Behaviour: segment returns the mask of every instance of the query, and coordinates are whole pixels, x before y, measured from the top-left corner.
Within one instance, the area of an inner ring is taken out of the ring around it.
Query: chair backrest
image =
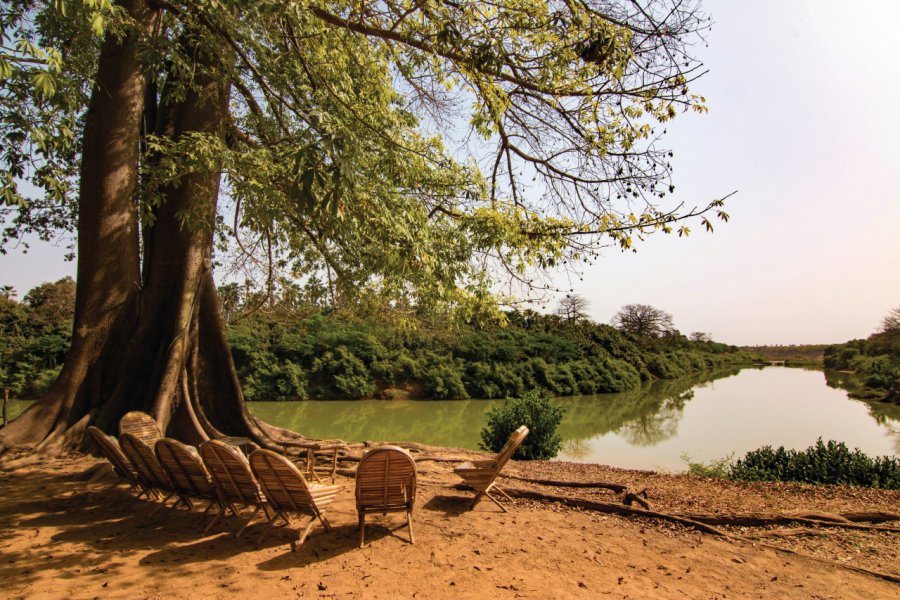
[[[140,411],[132,411],[125,414],[121,419],[119,425],[120,433],[128,433],[136,437],[153,449],[156,442],[163,437],[158,425],[156,421],[147,413]]]
[[[529,433],[529,429],[524,425],[522,425],[512,433],[508,440],[494,459],[494,468],[498,473],[511,458]]]
[[[250,457],[251,468],[259,483],[262,488],[268,502],[277,510],[285,510],[317,514],[317,509],[308,484],[301,471],[287,458],[270,450],[260,449],[253,452]]]
[[[248,461],[237,448],[216,440],[210,440],[200,445],[200,451],[203,461],[215,484],[220,498],[223,502],[259,505],[264,502],[258,484],[251,471]]]
[[[358,466],[356,474],[356,500],[358,508],[377,508],[412,507],[415,500],[417,471],[414,459],[403,449],[393,446],[384,446],[372,449],[363,456]]]
[[[122,433],[119,438],[120,447],[139,475],[149,487],[160,489],[171,489],[171,484],[167,474],[157,459],[153,450],[140,439],[129,433]]]
[[[88,426],[87,431],[93,440],[110,463],[118,476],[129,481],[133,481],[136,477],[137,473],[127,458],[123,453],[117,441],[95,426]]]
[[[183,493],[196,496],[209,497],[213,496],[210,476],[197,450],[174,439],[162,438],[155,444],[155,452],[159,462],[168,474],[170,480],[177,490]]]

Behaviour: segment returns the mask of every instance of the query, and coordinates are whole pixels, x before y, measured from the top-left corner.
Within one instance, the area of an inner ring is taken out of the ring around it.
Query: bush
[[[776,449],[768,446],[749,452],[735,463],[730,472],[730,479],[757,481],[793,481],[817,484],[843,484],[892,489],[900,489],[900,460],[887,456],[871,458],[857,449],[850,451],[845,444],[833,441],[823,442],[820,437],[815,444],[804,451],[786,450],[783,446]]]
[[[481,432],[481,449],[497,453],[501,449],[514,431],[521,425],[526,425],[531,431],[515,455],[522,460],[543,460],[555,457],[562,446],[562,438],[556,432],[564,413],[563,409],[552,405],[547,397],[538,390],[527,391],[521,398],[507,398],[502,405],[492,405],[488,412],[488,423]]]
[[[724,479],[728,478],[733,467],[733,453],[721,459],[714,459],[707,463],[700,461],[694,462],[690,456],[683,453],[681,456],[682,461],[688,465],[688,474],[695,476]]]

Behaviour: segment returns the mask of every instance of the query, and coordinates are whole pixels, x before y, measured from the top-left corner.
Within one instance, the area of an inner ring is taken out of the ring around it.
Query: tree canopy
[[[178,98],[206,72],[233,85],[226,135],[145,136],[140,199],[143,222],[152,223],[154,207],[165,201],[164,186],[190,172],[223,170],[227,179],[216,222],[205,224],[230,237],[231,265],[263,274],[271,287],[279,277],[331,279],[344,295],[370,289],[386,296],[448,303],[485,302],[498,274],[531,287],[541,284],[534,270],[590,260],[597,248],[612,242],[626,248],[653,230],[690,232],[676,221],[716,208],[724,219],[718,199],[697,209],[658,204],[673,191],[669,150],[660,146],[666,122],[683,110],[705,111],[704,99],[688,89],[704,69],[688,52],[709,24],[693,3],[652,0],[641,3],[595,2],[272,2],[157,2],[163,9],[150,31],[140,31],[141,59],[151,87]],[[5,152],[2,179],[7,243],[32,230],[45,237],[75,228],[78,145],[102,33],[122,36],[136,25],[120,6],[98,0],[86,3],[24,3],[5,8],[3,20],[3,137],[13,142]],[[20,184],[27,179],[40,190],[36,197],[26,197]],[[194,226],[208,218],[193,215]]]

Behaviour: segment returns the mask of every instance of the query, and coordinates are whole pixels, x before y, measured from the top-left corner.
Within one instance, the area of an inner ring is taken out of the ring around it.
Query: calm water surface
[[[871,455],[900,455],[900,406],[851,400],[844,390],[829,386],[822,371],[774,367],[719,374],[715,379],[655,383],[629,393],[559,398],[553,402],[567,410],[559,431],[565,441],[559,460],[602,463],[620,467],[677,471],[685,469],[682,454],[703,462],[733,454],[737,457],[766,444],[803,449],[813,444],[818,437],[842,441]],[[251,412],[265,420],[315,438],[340,438],[348,441],[412,441],[441,446],[477,448],[490,400],[428,401],[369,401],[251,402]],[[830,385],[838,383],[832,373]]]
[[[685,469],[682,454],[703,462],[745,452],[766,445],[805,449],[819,438],[839,440],[870,455],[900,455],[900,406],[854,400],[841,388],[841,374],[811,370],[771,367],[721,373],[702,379],[657,382],[628,393],[560,398],[553,401],[567,410],[559,431],[565,442],[559,460],[601,463],[620,467],[677,471]],[[412,441],[434,445],[477,449],[490,401],[478,400],[433,401],[399,401],[365,400],[349,401],[256,402],[248,404],[254,414],[271,423],[300,432],[311,438],[339,438],[349,441]],[[12,419],[31,402],[11,401],[8,409]]]

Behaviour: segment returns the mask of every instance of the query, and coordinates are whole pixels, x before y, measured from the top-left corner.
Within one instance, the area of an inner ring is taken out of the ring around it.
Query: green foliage
[[[867,387],[882,391],[889,390],[895,386],[900,386],[900,330],[894,325],[899,311],[895,309],[884,318],[880,330],[864,340],[853,340],[843,344],[826,347],[824,353],[825,368],[854,371],[858,379]]]
[[[556,456],[562,446],[562,437],[555,432],[563,418],[564,410],[551,404],[549,398],[538,390],[532,390],[517,398],[508,397],[503,404],[492,405],[488,412],[488,423],[481,432],[481,449],[493,452],[499,452],[512,434],[519,426],[526,425],[530,432],[518,450],[516,456],[524,460],[546,460]]]
[[[682,454],[681,459],[688,467],[688,474],[695,476],[713,478],[724,479],[729,478],[734,462],[732,453],[721,459],[715,459],[705,463],[701,461],[693,461],[690,456],[686,454]]]
[[[803,451],[787,450],[783,447],[775,449],[768,446],[749,452],[731,467],[729,475],[730,479],[753,481],[793,481],[817,484],[841,484],[894,489],[900,489],[900,460],[894,457],[886,456],[871,458],[857,449],[850,451],[845,444],[833,441],[823,442],[820,437],[815,445]]]
[[[0,387],[8,387],[13,397],[29,397],[39,395],[53,382],[61,367],[70,343],[74,302],[74,281],[69,277],[53,283],[45,283],[37,286],[26,294],[23,302],[17,302],[10,291],[0,296]]]

